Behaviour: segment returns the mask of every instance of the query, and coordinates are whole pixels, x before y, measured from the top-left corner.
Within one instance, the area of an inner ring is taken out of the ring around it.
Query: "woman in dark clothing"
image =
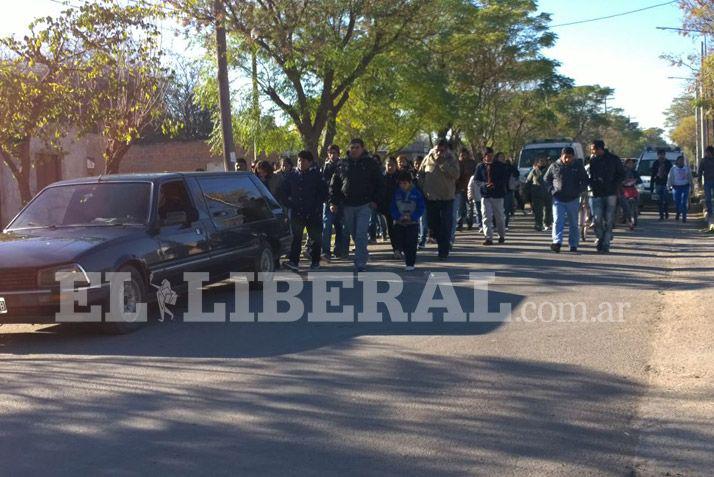
[[[380,203],[378,212],[384,217],[386,228],[395,258],[399,259],[402,258],[394,239],[393,234],[393,219],[390,211],[391,201],[398,187],[398,174],[397,161],[394,157],[390,157],[385,161],[384,190],[384,197]]]

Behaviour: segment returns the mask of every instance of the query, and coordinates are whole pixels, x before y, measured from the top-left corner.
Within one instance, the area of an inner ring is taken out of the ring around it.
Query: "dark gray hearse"
[[[134,312],[137,303],[151,302],[157,285],[167,279],[179,292],[184,272],[209,272],[211,281],[223,280],[233,271],[272,272],[281,256],[288,251],[291,239],[289,224],[281,206],[254,175],[239,173],[175,173],[116,175],[57,182],[41,191],[0,234],[0,323],[52,323],[59,308],[60,290],[55,274],[74,276],[77,288],[87,292],[88,305],[100,304],[107,308],[109,289],[108,283],[91,283],[86,274],[95,272],[130,272],[132,279],[122,287],[125,311]],[[113,332],[118,326],[106,322],[105,327]]]

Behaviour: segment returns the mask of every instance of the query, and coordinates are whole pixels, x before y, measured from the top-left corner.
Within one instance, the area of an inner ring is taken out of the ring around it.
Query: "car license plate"
[[[6,303],[4,298],[0,297],[0,314],[6,314],[7,312],[7,308]]]

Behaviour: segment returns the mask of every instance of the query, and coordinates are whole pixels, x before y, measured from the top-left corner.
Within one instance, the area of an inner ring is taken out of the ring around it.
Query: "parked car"
[[[136,303],[150,302],[155,295],[153,284],[161,284],[165,278],[178,292],[183,288],[183,272],[209,272],[211,281],[223,280],[233,271],[271,272],[290,246],[292,236],[284,210],[256,177],[249,173],[167,173],[105,176],[58,182],[42,190],[12,221],[0,235],[0,323],[53,323],[58,309],[60,290],[54,274],[71,274],[78,280],[77,287],[87,291],[89,305],[98,304],[108,308],[108,284],[90,283],[88,272],[130,272],[132,279],[123,288],[125,311],[136,309]],[[104,323],[104,327],[117,328],[116,324]]]

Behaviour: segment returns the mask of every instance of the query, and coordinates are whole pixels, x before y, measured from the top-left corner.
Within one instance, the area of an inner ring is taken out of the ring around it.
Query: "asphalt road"
[[[680,359],[666,349],[678,335],[658,336],[681,292],[709,298],[707,305],[689,300],[677,306],[684,319],[711,315],[714,239],[700,234],[696,224],[659,223],[647,215],[636,232],[618,230],[611,255],[596,255],[590,241],[577,254],[548,252],[549,236],[532,231],[530,218],[517,217],[506,245],[484,248],[476,232],[461,233],[450,262],[436,262],[434,248],[420,254],[419,271],[406,276],[406,302],[414,305],[430,271],[448,271],[455,282],[458,297],[469,302],[468,272],[495,272],[498,280],[491,286],[490,303],[510,303],[515,311],[507,323],[333,324],[158,324],[124,336],[100,336],[62,327],[3,326],[0,330],[0,475],[76,475],[105,473],[117,475],[566,475],[707,475],[714,466],[714,417],[709,411],[714,394],[714,375],[698,374],[696,393],[686,386],[662,388],[652,374],[662,360]],[[384,246],[376,246],[372,269],[401,272],[401,265],[388,257]],[[234,302],[232,288],[218,287],[205,291],[206,305]],[[587,320],[571,318],[567,303],[585,307]],[[329,270],[350,270],[345,263],[330,265]],[[675,350],[683,355],[697,346],[683,345]],[[346,301],[358,292],[345,290]]]

